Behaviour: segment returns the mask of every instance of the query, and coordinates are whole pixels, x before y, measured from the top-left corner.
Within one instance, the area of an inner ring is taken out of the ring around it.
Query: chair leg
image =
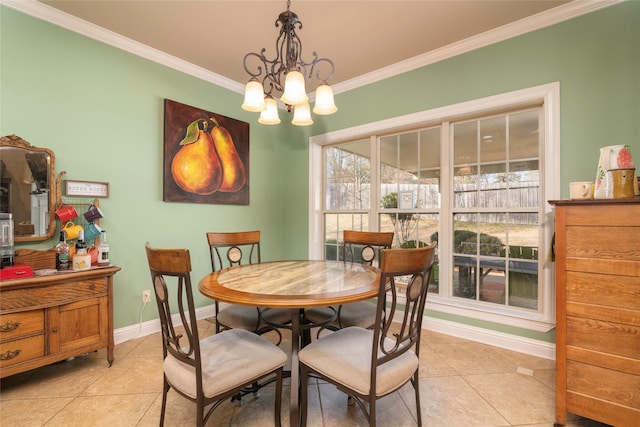
[[[196,426],[199,427],[204,427],[204,419],[205,415],[204,408],[204,400],[203,396],[199,396],[196,400],[197,414],[197,421]]]
[[[347,395],[347,405],[349,406],[353,406],[355,405],[355,401],[352,395]]]
[[[301,421],[300,423],[301,427],[306,427],[307,423],[308,392],[308,371],[305,365],[301,365],[300,376],[300,413]]]
[[[281,414],[282,392],[283,370],[281,367],[276,373],[276,385],[275,389],[276,397],[275,395],[274,419],[276,427],[281,427]]]
[[[375,393],[372,393],[372,395],[369,401],[369,426],[371,427],[375,427],[376,425],[376,400]]]
[[[170,387],[166,378],[166,376],[164,376],[163,385],[163,389],[162,402],[161,411],[160,424],[159,422],[160,427],[164,427],[164,421],[166,409],[167,399],[167,395]]]
[[[233,396],[232,395],[231,402],[237,407],[241,407],[242,405],[242,394],[240,391],[239,393]]]
[[[412,381],[414,388],[415,392],[416,406],[416,414],[418,427],[422,427],[421,408],[419,388],[419,372],[417,369],[413,377]]]
[[[215,318],[216,334],[220,333],[221,329],[221,325],[219,321],[218,322],[219,307],[219,303],[216,299],[214,302],[215,310]]]

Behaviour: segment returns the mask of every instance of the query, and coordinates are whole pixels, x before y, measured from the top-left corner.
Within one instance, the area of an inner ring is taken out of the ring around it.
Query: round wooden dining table
[[[201,293],[209,298],[228,303],[267,308],[288,308],[292,310],[291,379],[290,426],[300,426],[299,389],[299,368],[298,351],[303,344],[302,331],[308,329],[308,325],[304,325],[304,309],[317,306],[334,306],[376,297],[378,293],[380,278],[380,270],[375,267],[361,264],[336,261],[308,260],[289,260],[235,266],[214,272],[201,279],[198,286]]]

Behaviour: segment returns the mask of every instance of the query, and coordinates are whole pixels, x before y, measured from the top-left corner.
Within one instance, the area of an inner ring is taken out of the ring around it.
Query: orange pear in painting
[[[219,189],[222,182],[223,174],[222,166],[211,137],[209,133],[199,129],[199,120],[188,125],[186,137],[179,143],[182,147],[172,160],[171,171],[174,180],[178,186],[187,192],[206,195],[214,193]],[[204,122],[205,129],[208,122]]]
[[[214,125],[211,131],[211,135],[215,147],[222,165],[223,177],[219,190],[222,192],[236,192],[244,186],[246,178],[245,169],[236,149],[232,138],[228,131],[223,127],[219,125],[215,118],[210,118]]]

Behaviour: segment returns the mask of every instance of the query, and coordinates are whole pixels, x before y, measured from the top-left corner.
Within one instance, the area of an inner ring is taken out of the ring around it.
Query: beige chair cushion
[[[331,333],[308,345],[299,352],[299,360],[319,373],[364,395],[370,394],[371,357],[373,334],[372,330],[354,327],[350,327]],[[379,367],[377,373],[376,396],[383,396],[395,390],[408,381],[418,368],[418,358],[413,351],[408,351],[401,356]],[[391,340],[386,340],[391,344]]]
[[[231,328],[236,328],[245,329],[250,331],[254,331],[258,330],[258,319],[256,307],[236,305],[231,305],[220,310],[217,317],[219,322]],[[267,309],[263,311],[263,318],[272,324],[285,324],[291,321],[291,311],[287,309]],[[265,326],[263,321],[259,327]]]
[[[376,311],[377,307],[374,299],[370,302],[365,301],[346,304],[343,305],[340,312],[340,321],[344,329],[345,327],[355,326],[363,328],[370,328],[375,324]]]
[[[340,325],[344,328],[354,326],[365,328],[370,328],[374,325],[377,307],[374,299],[370,302],[367,301],[344,304],[340,312],[340,324],[337,319],[330,323],[336,327]],[[307,319],[315,323],[319,323],[326,319],[330,318],[335,313],[328,307],[315,307],[305,310],[305,315]],[[336,311],[339,308],[335,307]]]
[[[203,390],[206,397],[217,395],[258,378],[262,375],[284,365],[287,359],[286,354],[279,348],[267,340],[251,332],[240,329],[234,329],[221,332],[200,341],[202,358],[203,380]],[[194,368],[179,361],[169,354],[164,360],[163,367],[166,376],[171,385],[191,397],[196,398],[196,377]]]

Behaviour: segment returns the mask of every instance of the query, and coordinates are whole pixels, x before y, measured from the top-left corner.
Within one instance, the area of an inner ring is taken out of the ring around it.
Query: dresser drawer
[[[607,402],[640,410],[640,396],[637,391],[640,390],[640,376],[619,372],[614,370],[577,362],[567,361],[567,390],[585,396],[589,396],[596,399],[600,402]]]
[[[0,342],[6,341],[12,339],[39,332],[44,331],[44,310],[33,310],[31,311],[7,314],[0,315]]]
[[[0,310],[4,313],[27,309],[50,307],[70,303],[84,299],[107,295],[108,287],[107,280],[103,278],[92,279],[53,284],[45,286],[21,289],[19,288],[3,291],[0,300]]]
[[[0,368],[9,366],[44,356],[44,333],[26,338],[0,343]]]
[[[595,260],[602,259],[606,259],[637,262],[640,255],[640,227],[637,223],[635,227],[605,226],[566,226],[566,258],[574,257],[587,258]]]
[[[638,311],[640,317],[640,276],[626,276],[607,274],[567,271],[566,276],[566,297],[567,301]]]
[[[633,325],[611,322],[579,317],[567,316],[566,325],[566,345],[595,351],[597,352],[621,356],[636,360],[640,359],[640,327]]]

